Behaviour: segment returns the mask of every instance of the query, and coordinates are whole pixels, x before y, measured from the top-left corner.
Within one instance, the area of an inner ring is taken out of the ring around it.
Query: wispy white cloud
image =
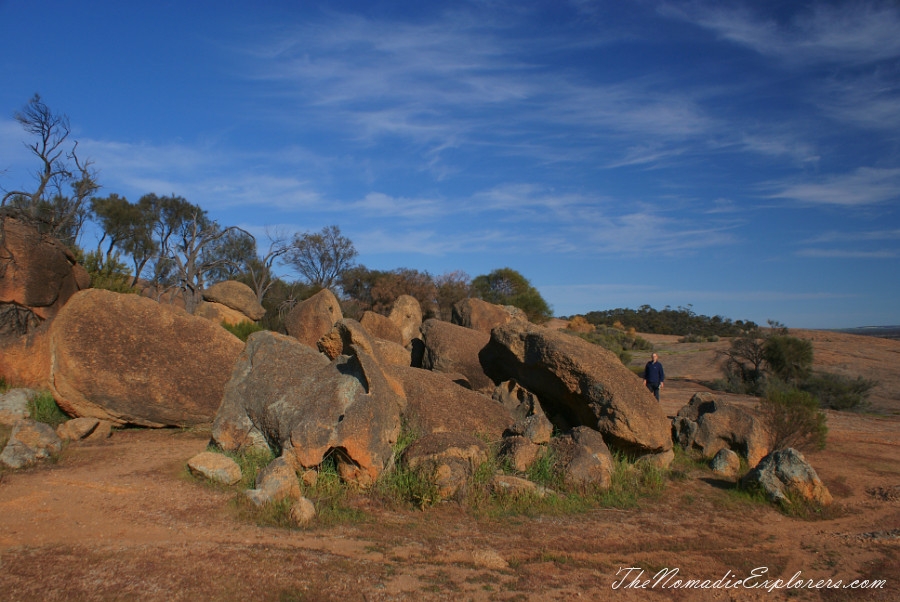
[[[294,98],[290,110],[314,115],[364,145],[393,137],[430,149],[429,166],[440,170],[439,159],[445,150],[487,144],[506,153],[541,153],[551,161],[563,156],[580,156],[572,147],[588,147],[609,154],[614,135],[621,138],[615,144],[631,150],[664,140],[683,141],[708,134],[715,124],[696,98],[664,77],[623,78],[618,81],[592,81],[583,68],[559,70],[553,52],[573,45],[565,36],[517,37],[505,23],[481,20],[459,13],[453,17],[424,22],[387,21],[335,14],[283,34],[263,48],[249,48],[246,53],[255,58],[246,76],[280,86],[279,98]],[[653,156],[624,150],[625,159],[613,164],[649,163]]]
[[[494,250],[504,245],[514,245],[518,242],[525,242],[524,238],[518,241],[507,232],[495,229],[474,229],[467,232],[443,231],[433,228],[426,229],[420,228],[403,229],[399,228],[366,228],[352,234],[354,243],[361,255],[401,254],[405,256],[436,256],[477,254]]]
[[[361,200],[349,204],[346,209],[364,215],[382,217],[395,217],[407,220],[423,220],[427,221],[436,220],[448,214],[448,203],[440,199],[397,197],[378,192],[370,192]]]
[[[815,236],[807,239],[802,242],[805,244],[815,244],[841,242],[874,241],[893,240],[900,241],[900,229],[882,229],[884,230],[858,231],[847,230],[841,231],[833,230],[819,233]]]
[[[769,198],[783,198],[805,203],[841,206],[858,206],[882,203],[900,198],[900,168],[887,169],[862,167],[851,173],[834,175],[822,178],[815,182],[785,183],[778,192],[771,194]]]
[[[757,133],[755,134],[744,134],[740,140],[740,145],[746,150],[760,154],[778,157],[788,157],[800,163],[814,163],[820,159],[820,155],[811,144],[794,136],[787,136],[783,134],[767,134]]]
[[[803,6],[786,21],[778,21],[770,15],[765,16],[752,8],[752,4],[724,4],[716,2],[694,2],[686,5],[667,3],[661,4],[660,11],[663,15],[684,19],[714,32],[722,38],[747,47],[761,54],[778,57],[787,63],[797,65],[832,63],[854,65],[900,57],[900,8],[893,2],[859,1],[840,4],[819,3]]]
[[[816,248],[800,249],[796,254],[801,257],[829,259],[863,259],[867,260],[876,259],[894,259],[900,257],[900,251],[894,250],[878,250],[870,251],[864,250],[842,249],[828,248],[830,249]]]

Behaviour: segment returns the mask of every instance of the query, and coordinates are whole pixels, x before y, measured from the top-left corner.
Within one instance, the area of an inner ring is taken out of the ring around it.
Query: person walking
[[[658,353],[653,353],[650,360],[646,365],[644,371],[644,384],[654,395],[659,402],[660,397],[660,389],[664,386],[665,376],[663,366],[658,360]]]

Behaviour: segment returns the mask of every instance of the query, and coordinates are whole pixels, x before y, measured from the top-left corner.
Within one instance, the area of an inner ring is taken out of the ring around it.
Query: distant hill
[[[900,340],[900,325],[894,326],[871,326],[842,329],[831,329],[832,331],[859,335],[870,336],[894,340]]]

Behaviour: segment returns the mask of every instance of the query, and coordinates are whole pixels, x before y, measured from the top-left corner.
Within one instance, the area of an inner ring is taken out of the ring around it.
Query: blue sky
[[[528,277],[561,316],[616,307],[692,306],[697,313],[822,328],[900,323],[900,10],[896,2],[473,1],[469,2],[71,2],[0,0],[0,184],[7,190],[27,185],[34,165],[22,143],[28,139],[11,117],[37,91],[51,108],[68,115],[81,152],[94,160],[104,191],[136,200],[145,193],[178,194],[203,207],[223,225],[239,225],[262,238],[267,227],[301,232],[335,224],[356,243],[360,262],[372,269],[414,268],[435,274],[461,269],[473,277],[507,265]]]

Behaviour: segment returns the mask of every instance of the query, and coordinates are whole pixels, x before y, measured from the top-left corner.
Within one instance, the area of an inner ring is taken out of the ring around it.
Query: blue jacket
[[[651,384],[658,384],[664,382],[665,378],[663,366],[659,361],[655,362],[651,361],[646,364],[644,372],[644,379]]]

